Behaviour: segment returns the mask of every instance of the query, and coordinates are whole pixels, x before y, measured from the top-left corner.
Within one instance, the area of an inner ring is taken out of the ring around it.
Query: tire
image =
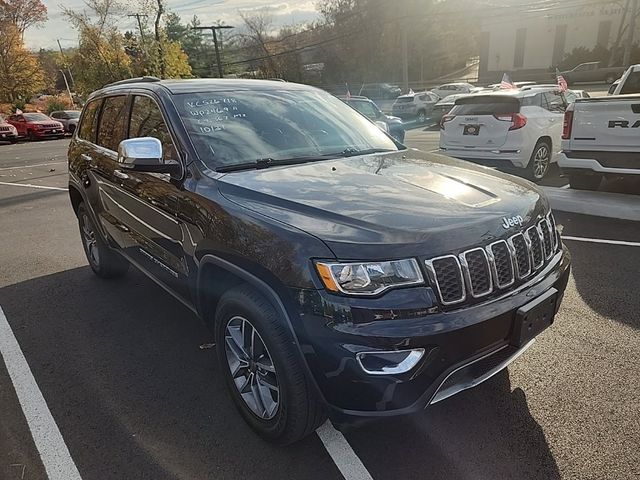
[[[420,124],[422,124],[426,123],[427,118],[426,111],[424,110],[420,110],[417,114],[417,122]]]
[[[570,173],[569,176],[569,181],[571,189],[586,190],[592,191],[597,190],[602,180],[602,175],[598,174],[589,175],[582,173]]]
[[[81,238],[86,257],[92,269],[97,276],[103,278],[116,278],[125,274],[128,270],[130,265],[128,261],[108,246],[102,239],[89,215],[84,203],[79,204],[77,214]]]
[[[12,144],[16,144],[18,141],[17,137],[16,139],[10,139],[10,143]]]
[[[538,183],[544,179],[549,170],[551,162],[551,143],[547,140],[539,140],[534,149],[529,162],[525,169],[526,177],[533,182]]]
[[[76,125],[75,124],[71,124],[68,129],[69,134],[72,135],[73,135],[76,129]]]
[[[36,135],[35,135],[33,131],[28,131],[27,133],[27,137],[29,141],[37,141],[38,139]]]
[[[288,326],[268,301],[250,286],[244,284],[233,288],[225,293],[220,300],[215,315],[215,332],[218,357],[229,393],[243,418],[256,433],[270,442],[285,445],[298,441],[316,430],[326,419],[325,410],[308,378]],[[253,331],[253,352],[248,341]],[[244,385],[245,391],[241,395],[240,390]]]

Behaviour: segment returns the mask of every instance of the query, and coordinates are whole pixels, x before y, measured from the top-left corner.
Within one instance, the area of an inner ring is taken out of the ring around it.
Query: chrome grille
[[[528,241],[528,245],[530,249],[533,267],[536,269],[540,268],[544,262],[544,257],[541,236],[537,226],[533,226],[526,230],[526,237]]]
[[[443,304],[447,305],[461,302],[465,300],[466,296],[460,263],[456,257],[452,255],[435,258],[426,262],[431,279],[435,284],[441,300]]]
[[[485,247],[478,247],[464,251],[457,256],[449,255],[433,258],[425,262],[431,283],[438,295],[443,305],[457,304],[466,300],[468,296],[479,298],[490,294],[495,290],[505,289],[515,284],[516,280],[523,280],[540,268],[558,251],[559,241],[554,218],[549,214],[523,232],[515,234],[506,240],[499,240]]]
[[[502,240],[492,244],[487,248],[493,265],[495,282],[498,288],[504,288],[513,284],[515,280],[514,263],[512,258],[512,254],[506,241]]]
[[[476,248],[465,252],[461,254],[460,259],[471,295],[476,298],[487,295],[493,291],[492,278],[490,270],[488,257],[484,249],[480,248]]]

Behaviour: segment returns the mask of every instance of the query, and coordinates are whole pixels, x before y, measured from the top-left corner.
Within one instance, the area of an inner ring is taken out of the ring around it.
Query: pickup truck
[[[569,85],[581,82],[603,82],[610,84],[622,75],[625,70],[624,67],[602,67],[600,62],[588,62],[586,63],[582,63],[570,70],[561,72],[562,75]]]
[[[625,72],[612,96],[596,98],[578,99],[568,107],[565,113],[561,146],[561,151],[558,157],[558,163],[564,174],[568,176],[571,188],[591,190],[597,189],[604,176],[635,176],[640,179],[640,65],[633,65]]]

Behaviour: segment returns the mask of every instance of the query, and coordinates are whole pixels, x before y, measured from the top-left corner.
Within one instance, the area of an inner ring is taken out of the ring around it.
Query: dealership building
[[[504,72],[509,72],[514,80],[542,79],[560,63],[566,54],[579,47],[593,49],[597,44],[609,49],[614,44],[622,21],[624,8],[618,3],[596,3],[592,0],[578,1],[574,0],[564,1],[547,8],[535,7],[524,2],[521,7],[512,7],[507,13],[503,10],[498,14],[483,20],[480,39],[480,49],[479,80],[490,83],[499,81]],[[627,33],[619,44],[624,45]]]

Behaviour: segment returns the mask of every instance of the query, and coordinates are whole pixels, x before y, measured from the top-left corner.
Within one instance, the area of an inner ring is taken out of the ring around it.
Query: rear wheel
[[[569,176],[569,181],[571,189],[588,190],[597,190],[602,180],[602,175],[598,174],[571,173]]]
[[[421,124],[427,123],[426,122],[427,118],[426,111],[424,110],[420,110],[417,115],[417,121]]]
[[[125,274],[129,267],[129,263],[121,256],[110,248],[102,239],[97,231],[93,222],[90,217],[83,202],[78,207],[77,213],[81,237],[85,253],[88,261],[92,269],[96,275],[102,278],[113,278],[121,276]]]
[[[268,440],[283,445],[296,442],[314,431],[326,418],[323,406],[317,399],[298,354],[291,333],[282,318],[265,298],[248,285],[240,285],[226,292],[220,300],[217,308],[215,329],[218,356],[228,389],[236,406],[244,419],[256,433]]]
[[[527,177],[532,181],[538,183],[546,176],[549,170],[551,161],[551,144],[546,140],[541,140],[536,145],[533,152],[526,170]]]

